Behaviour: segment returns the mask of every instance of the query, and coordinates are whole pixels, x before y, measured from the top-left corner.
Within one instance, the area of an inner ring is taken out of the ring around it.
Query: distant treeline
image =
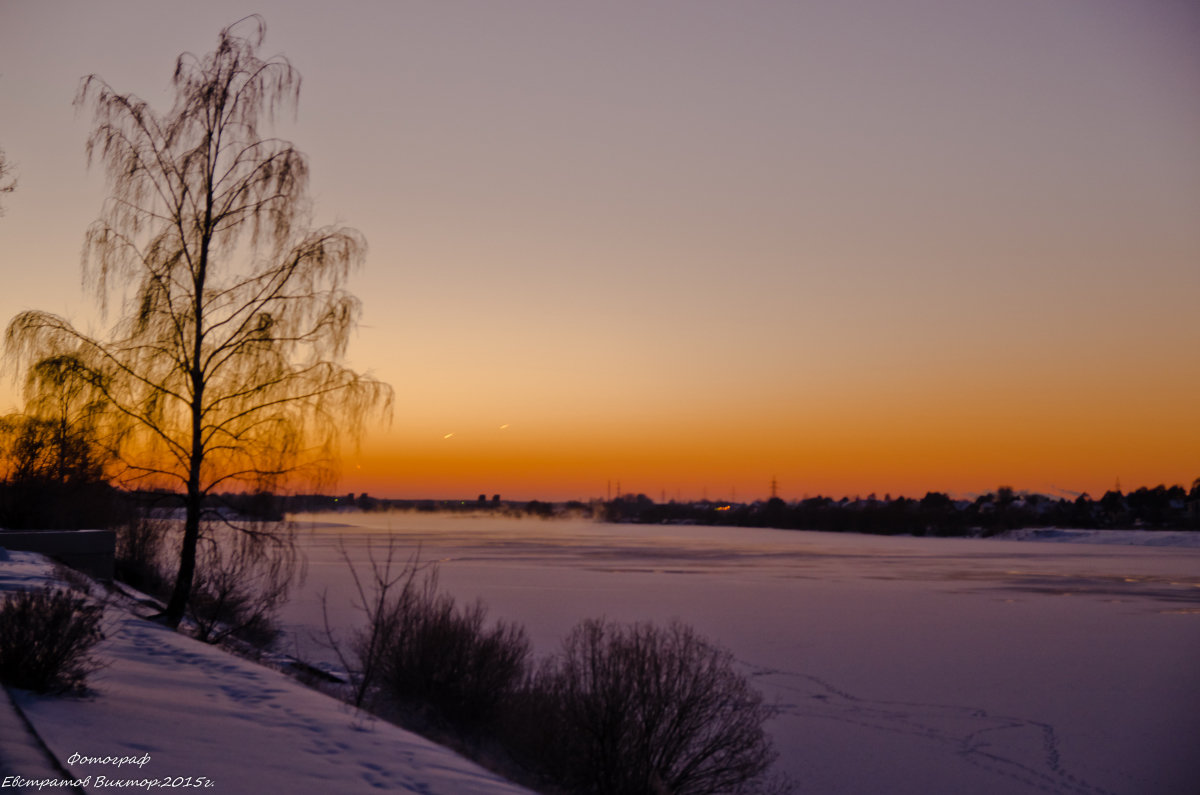
[[[151,515],[169,517],[183,509],[182,493],[153,490],[124,490],[98,479],[61,479],[50,477],[21,478],[0,476],[0,529],[98,529],[122,525],[139,516]],[[213,494],[204,499],[203,508],[207,519],[238,518],[278,522],[290,514],[350,511],[390,511],[486,513],[512,517],[533,516],[543,518],[598,515],[593,504],[574,501],[563,503],[501,500],[498,496],[473,500],[407,500],[376,498],[364,493],[337,495],[315,494],[276,494],[259,492]]]
[[[359,495],[228,493],[210,496],[204,504],[209,516],[234,516],[277,521],[289,514],[347,511],[485,512],[499,516],[552,518],[565,516],[588,517],[619,523],[720,525],[884,534],[947,536],[990,535],[1014,528],[1059,527],[1094,529],[1200,530],[1200,482],[1197,478],[1189,491],[1181,485],[1146,487],[1127,493],[1112,489],[1097,500],[1086,494],[1070,499],[1016,492],[1008,486],[972,499],[956,499],[941,492],[930,492],[920,499],[901,497],[833,498],[820,496],[789,502],[776,498],[748,503],[710,501],[657,503],[642,493],[609,500],[557,502],[503,500],[497,495],[461,500],[398,500]],[[179,494],[157,491],[126,491],[94,479],[10,478],[0,479],[0,529],[64,529],[110,527],[148,513],[168,515],[182,506]]]
[[[833,498],[821,496],[790,502],[778,498],[748,503],[713,501],[656,503],[644,494],[628,495],[609,501],[559,502],[501,500],[498,494],[465,500],[392,500],[366,495],[294,495],[275,497],[224,495],[224,504],[260,512],[269,505],[273,514],[348,510],[489,513],[508,516],[584,516],[618,523],[724,525],[868,533],[949,536],[988,535],[1022,527],[1065,527],[1085,529],[1141,529],[1200,530],[1200,478],[1187,490],[1181,485],[1146,487],[1127,493],[1112,489],[1096,501],[1086,494],[1070,499],[1015,491],[1007,486],[972,499],[956,499],[941,492],[930,492],[920,499],[901,497]]]
[[[820,496],[789,503],[779,498],[746,504],[704,501],[696,503],[656,503],[644,495],[628,496],[603,504],[601,516],[611,522],[722,525],[866,533],[947,536],[990,535],[1010,529],[1030,527],[1064,527],[1090,529],[1200,530],[1200,478],[1189,491],[1180,486],[1144,488],[1126,494],[1113,489],[1096,501],[1086,494],[1071,500],[1015,491],[1007,486],[971,500],[958,500],[939,492],[928,492],[922,499],[898,498],[835,499]]]

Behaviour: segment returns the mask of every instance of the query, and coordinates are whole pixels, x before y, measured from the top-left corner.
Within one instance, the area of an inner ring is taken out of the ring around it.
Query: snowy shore
[[[252,663],[139,618],[125,608],[115,604],[106,610],[106,638],[96,651],[107,667],[91,676],[92,694],[82,698],[51,698],[14,690],[15,699],[60,764],[75,778],[91,781],[84,791],[147,791],[146,785],[121,787],[112,782],[156,781],[226,795],[280,792],[319,795],[330,793],[409,792],[427,795],[485,795],[527,792],[442,747],[385,722],[364,717],[334,699],[308,689],[280,673]],[[51,565],[35,553],[8,552],[9,560],[0,565],[0,590],[39,586],[54,579]],[[5,773],[35,780],[35,771],[23,771],[15,761]],[[67,792],[66,788],[46,788],[42,792]],[[119,763],[127,757],[140,761]]]

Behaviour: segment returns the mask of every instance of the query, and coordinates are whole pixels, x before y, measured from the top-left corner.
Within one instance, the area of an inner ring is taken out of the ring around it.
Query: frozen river
[[[733,651],[743,668],[781,712],[769,727],[781,755],[777,767],[797,780],[800,791],[820,793],[1176,793],[1194,795],[1200,787],[1200,548],[867,536],[737,528],[613,525],[594,522],[394,513],[298,516],[308,578],[283,615],[303,654],[319,659],[324,653],[305,638],[321,624],[319,593],[328,591],[331,617],[337,626],[352,626],[362,619],[350,606],[351,583],[338,546],[365,572],[369,547],[381,555],[392,538],[403,560],[419,548],[422,561],[438,561],[442,588],[463,601],[483,598],[492,616],[524,623],[539,655],[553,652],[574,623],[599,615],[621,621],[682,619]]]

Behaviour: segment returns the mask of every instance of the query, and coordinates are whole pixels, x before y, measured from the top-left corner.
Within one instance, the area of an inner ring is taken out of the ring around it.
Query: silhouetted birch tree
[[[85,238],[84,271],[104,309],[119,298],[119,320],[103,340],[85,333],[61,317],[41,311],[24,312],[12,320],[5,335],[8,351],[25,362],[68,353],[81,364],[76,374],[103,397],[113,445],[127,485],[169,486],[183,495],[185,518],[178,573],[164,619],[177,627],[192,592],[205,497],[219,490],[271,489],[304,470],[317,471],[332,460],[339,431],[357,431],[367,411],[390,408],[391,388],[342,365],[345,348],[359,316],[359,301],[342,287],[349,274],[362,260],[366,245],[357,231],[341,227],[310,228],[306,158],[287,141],[261,135],[259,126],[298,101],[300,77],[285,57],[259,57],[266,27],[261,17],[250,16],[221,31],[216,49],[202,58],[186,53],[177,58],[173,79],[175,106],[161,116],[136,96],[120,94],[94,74],[83,79],[75,104],[92,110],[96,123],[87,145],[89,163],[99,160],[107,172],[111,195]]]

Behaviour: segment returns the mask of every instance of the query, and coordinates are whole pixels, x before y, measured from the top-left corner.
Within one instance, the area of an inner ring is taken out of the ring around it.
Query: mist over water
[[[664,622],[678,617],[731,650],[755,683],[782,711],[769,727],[780,753],[779,767],[811,791],[1020,793],[1191,792],[1200,775],[1190,739],[1200,736],[1200,670],[1200,549],[869,536],[721,527],[614,525],[584,520],[548,520],[417,513],[348,514],[296,516],[308,577],[282,615],[300,654],[319,661],[333,658],[313,640],[322,625],[320,594],[326,592],[330,621],[343,636],[362,621],[343,552],[368,580],[371,554],[381,563],[394,539],[394,569],[417,553],[423,563],[437,563],[441,587],[462,602],[483,599],[491,616],[524,623],[538,655],[553,653],[572,625],[587,617]]]

